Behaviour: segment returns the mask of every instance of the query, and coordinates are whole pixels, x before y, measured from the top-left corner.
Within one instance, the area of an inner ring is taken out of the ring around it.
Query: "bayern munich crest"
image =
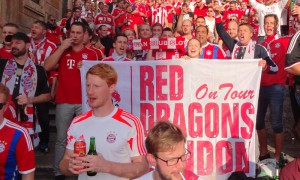
[[[0,141],[0,153],[4,152],[5,148],[5,145],[8,144],[4,141]]]
[[[14,64],[7,63],[4,74],[6,74],[8,76],[12,76],[16,70],[18,68],[13,65]]]
[[[279,48],[281,46],[280,43],[276,43],[275,46],[277,48]]]
[[[114,132],[110,132],[106,138],[107,142],[110,143],[114,143],[116,140],[116,136]]]
[[[85,53],[83,53],[82,56],[83,59],[87,59],[88,57],[89,56]]]
[[[30,89],[33,85],[32,79],[28,76],[26,78],[25,76],[24,83],[23,84],[25,89]]]
[[[212,51],[209,50],[205,53],[209,56],[212,54]]]

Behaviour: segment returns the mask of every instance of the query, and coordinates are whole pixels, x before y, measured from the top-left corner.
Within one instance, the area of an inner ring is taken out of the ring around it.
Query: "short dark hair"
[[[165,28],[164,28],[162,32],[167,31],[173,32],[171,28],[167,27]]]
[[[75,25],[76,26],[81,26],[83,30],[83,32],[86,32],[87,30],[87,26],[86,26],[81,22],[75,22],[71,24],[71,27]],[[70,27],[70,29],[71,29],[71,28]]]
[[[89,36],[93,36],[93,31],[90,27],[86,27],[86,31],[87,31]]]
[[[276,25],[278,25],[279,20],[277,15],[275,14],[268,14],[264,16],[264,24],[266,19],[266,18],[271,17],[273,17],[275,20]]]
[[[242,23],[240,24],[239,24],[238,28],[240,28],[242,26],[247,26],[252,34],[254,31],[253,27],[248,23]]]
[[[74,7],[73,10],[73,12],[76,12],[76,10],[80,10],[81,12],[81,8],[79,7]]]
[[[13,41],[13,39],[20,40],[24,41],[26,43],[30,43],[30,39],[25,33],[21,32],[16,32],[18,33],[13,34],[11,38]]]
[[[93,42],[91,41],[95,42],[98,42],[99,38],[98,35],[94,34],[93,35],[90,41]]]
[[[40,20],[37,20],[32,23],[34,24],[40,24],[38,25],[42,26],[43,29],[46,29],[46,23],[45,22]],[[52,14],[51,16],[53,17]]]
[[[124,34],[120,33],[122,34],[118,34],[114,37],[113,42],[114,43],[116,43],[118,37],[125,37],[128,41],[128,37]]]
[[[99,30],[102,30],[103,27],[108,27],[105,25],[100,25],[99,28]]]
[[[196,30],[196,35],[197,33],[197,29],[201,27],[205,28],[207,31],[207,35],[209,33],[209,29],[208,26],[201,25],[197,27]]]
[[[160,29],[163,29],[163,27],[161,23],[157,22],[153,24],[151,28],[151,30],[155,27],[157,26],[162,28]]]

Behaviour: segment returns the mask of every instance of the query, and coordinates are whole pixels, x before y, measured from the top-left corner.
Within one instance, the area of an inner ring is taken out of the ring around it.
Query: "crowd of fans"
[[[247,59],[260,58],[259,64],[263,70],[258,107],[257,126],[260,154],[259,161],[270,157],[267,147],[267,133],[265,127],[265,116],[268,106],[270,109],[271,119],[275,142],[275,150],[274,159],[279,160],[283,142],[283,103],[285,95],[286,80],[288,79],[289,89],[296,130],[300,125],[298,121],[300,114],[300,78],[287,73],[284,69],[286,65],[286,54],[291,57],[292,48],[288,51],[290,39],[299,29],[298,19],[300,15],[300,9],[294,0],[228,0],[224,1],[216,0],[180,0],[156,1],[134,0],[117,0],[107,1],[75,0],[73,8],[66,11],[64,18],[60,19],[54,15],[49,15],[46,22],[38,20],[34,22],[28,35],[19,32],[17,24],[9,22],[2,25],[2,37],[4,41],[0,50],[0,58],[4,60],[0,62],[0,81],[7,86],[10,91],[10,99],[8,108],[4,113],[4,117],[13,121],[27,129],[33,141],[34,146],[38,146],[42,152],[49,153],[49,102],[51,98],[56,104],[56,118],[57,136],[55,146],[54,172],[57,179],[64,178],[60,168],[60,163],[64,155],[67,142],[67,132],[73,118],[81,114],[81,89],[79,69],[82,65],[82,60],[117,61],[168,60],[177,59]],[[163,38],[176,38],[182,38],[186,46],[180,49],[154,49],[134,50],[132,41],[136,39]],[[26,43],[23,47],[19,41]]]

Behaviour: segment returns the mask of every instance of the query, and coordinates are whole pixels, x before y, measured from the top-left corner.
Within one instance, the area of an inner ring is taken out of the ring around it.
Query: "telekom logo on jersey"
[[[73,69],[73,68],[75,65],[75,60],[71,59],[68,59],[67,62],[68,69]]]

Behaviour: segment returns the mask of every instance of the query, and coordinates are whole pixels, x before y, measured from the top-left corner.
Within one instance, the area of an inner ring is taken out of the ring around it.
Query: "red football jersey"
[[[53,54],[57,47],[56,46],[54,43],[46,39],[40,42],[41,43],[36,43],[31,40],[31,45],[29,49],[29,54],[30,58],[34,61],[35,64],[42,65],[43,67],[43,64],[46,58],[47,58],[52,54]]]
[[[96,60],[98,59],[97,55],[95,51],[90,49],[90,48],[85,47],[80,50],[81,51],[76,52],[71,49],[69,50],[65,50],[61,57],[59,62],[58,73],[58,84],[56,98],[56,103],[80,104],[82,103],[81,80],[80,74],[80,70],[77,67],[78,62],[82,61],[83,60]]]
[[[206,59],[227,59],[225,53],[222,48],[221,49],[218,45],[207,43],[206,45],[202,47],[202,53],[199,58]]]
[[[26,129],[6,119],[5,118],[2,124],[1,123],[0,133],[3,136],[0,136],[0,179],[18,179],[17,174],[18,176],[18,171],[23,174],[27,174],[33,172],[35,169],[35,165],[34,148],[32,144],[31,139]]]
[[[263,86],[267,86],[275,84],[280,84],[284,86],[285,86],[287,76],[287,72],[284,70],[285,64],[285,58],[290,39],[290,37],[285,37],[279,38],[276,36],[269,37],[267,35],[265,41],[260,45],[263,45],[267,49],[270,54],[271,59],[277,64],[278,68],[278,72],[274,74],[268,74],[267,72],[263,71],[261,81],[261,85]]]
[[[57,45],[61,44],[60,38],[62,35],[62,33],[60,29],[60,26],[56,26],[58,27],[54,30],[47,29],[46,36],[47,39]]]
[[[1,49],[0,47],[0,58],[3,59],[9,59],[13,58],[13,56],[11,52],[11,49],[7,49],[4,45]]]

